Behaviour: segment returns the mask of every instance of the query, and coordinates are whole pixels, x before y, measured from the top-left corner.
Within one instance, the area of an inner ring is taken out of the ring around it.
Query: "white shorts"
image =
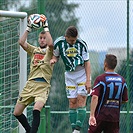
[[[87,96],[87,91],[85,85],[86,80],[86,76],[85,69],[81,69],[81,70],[74,72],[65,72],[65,76],[66,90],[67,98],[75,98],[79,95]]]

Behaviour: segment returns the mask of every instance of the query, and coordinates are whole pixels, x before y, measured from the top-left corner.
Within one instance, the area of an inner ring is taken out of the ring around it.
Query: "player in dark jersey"
[[[119,126],[120,108],[121,104],[128,101],[127,89],[127,85],[124,78],[120,75],[115,72],[114,70],[117,64],[117,58],[116,56],[111,54],[107,54],[105,59],[104,62],[104,69],[105,73],[97,77],[94,83],[94,86],[91,93],[92,98],[91,101],[90,113],[89,124],[90,126],[88,130],[88,133],[101,133],[103,130],[104,132],[105,133],[118,133],[119,131]]]

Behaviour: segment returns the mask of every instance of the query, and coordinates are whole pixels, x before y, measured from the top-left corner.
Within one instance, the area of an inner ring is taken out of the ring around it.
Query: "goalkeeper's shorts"
[[[47,100],[49,94],[50,88],[50,84],[49,84],[46,82],[41,82],[34,80],[29,80],[31,81],[27,81],[26,85],[20,94],[18,99],[17,102],[23,104],[27,106],[28,105],[32,103],[33,102],[41,101],[42,102],[45,104]]]

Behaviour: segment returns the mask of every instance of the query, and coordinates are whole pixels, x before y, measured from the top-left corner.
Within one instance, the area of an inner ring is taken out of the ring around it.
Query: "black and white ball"
[[[42,25],[42,21],[40,21],[40,14],[32,14],[31,16],[30,14],[29,20],[33,28],[38,29],[40,29],[41,28],[43,24]]]

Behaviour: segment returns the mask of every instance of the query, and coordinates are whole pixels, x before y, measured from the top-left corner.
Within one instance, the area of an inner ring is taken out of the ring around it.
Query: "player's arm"
[[[98,97],[99,96],[93,95],[91,99],[90,112],[89,125],[91,125],[95,126],[96,125],[95,112],[98,102]]]
[[[127,101],[128,103],[128,95],[127,84],[125,82],[124,87],[122,98],[122,104],[126,103]]]
[[[85,66],[86,76],[86,84],[85,85],[88,92],[89,93],[90,93],[91,85],[91,70],[90,61],[89,60],[85,62]]]
[[[50,63],[51,65],[56,63],[57,61],[58,63],[59,57],[55,56],[54,55],[50,61]]]
[[[51,50],[53,50],[53,40],[51,35],[49,31],[46,31],[45,36],[46,34],[46,43]]]
[[[43,27],[45,32],[46,38],[46,43],[51,50],[53,50],[53,40],[49,30],[48,23],[47,19],[45,15],[41,14],[40,16],[41,20],[43,23]]]
[[[56,44],[55,42],[54,45],[53,55],[52,60],[51,58],[50,63],[51,65],[56,63],[57,62],[58,62],[60,54],[58,45],[58,41],[57,43],[55,39]]]
[[[20,46],[21,44],[21,46],[25,51],[27,49],[28,45],[26,41],[27,39],[28,33],[27,29],[19,40],[18,42]]]
[[[31,30],[32,29],[32,25],[30,20],[30,16],[29,16],[26,30],[25,31],[21,38],[20,38],[18,42],[20,44],[18,45],[22,45],[21,46],[25,51],[27,49],[28,45],[27,40],[26,42],[28,34]]]

